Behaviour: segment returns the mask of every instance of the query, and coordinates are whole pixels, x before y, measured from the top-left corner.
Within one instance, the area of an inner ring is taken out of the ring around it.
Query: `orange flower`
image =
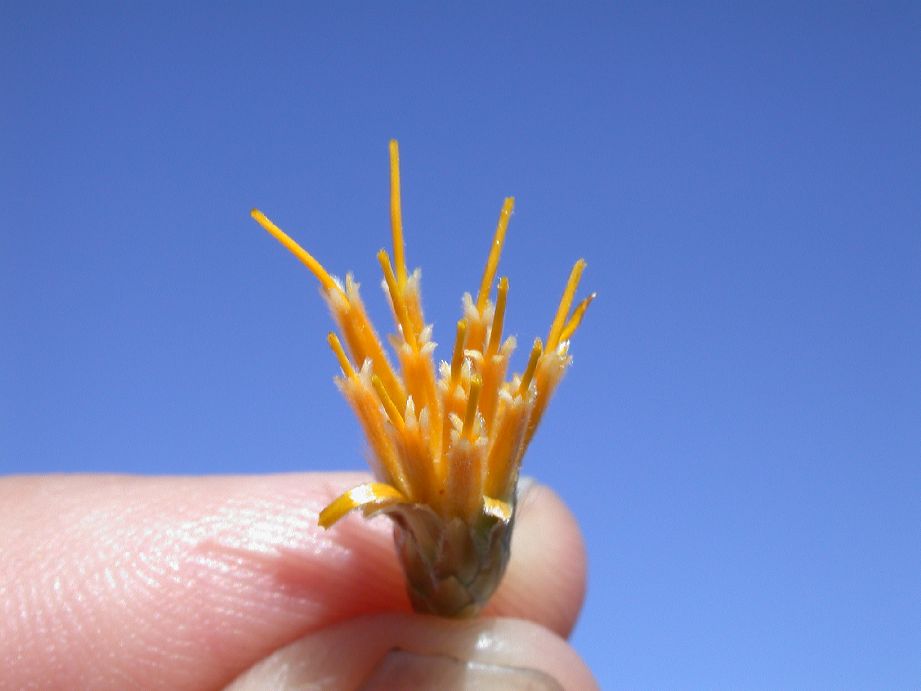
[[[346,347],[332,331],[327,338],[343,373],[336,381],[364,428],[379,481],[360,485],[340,496],[320,513],[319,524],[327,529],[353,509],[361,508],[367,518],[381,512],[394,519],[396,544],[407,576],[411,599],[418,610],[459,617],[477,612],[497,586],[508,559],[520,464],[553,392],[570,363],[569,344],[595,294],[584,299],[573,309],[574,296],[586,262],[580,258],[573,267],[545,342],[535,339],[525,370],[507,379],[508,362],[516,344],[514,337],[501,336],[509,286],[508,278],[499,279],[494,303],[490,296],[515,199],[505,199],[476,298],[465,293],[450,362],[441,361],[436,372],[432,327],[424,321],[420,291],[421,270],[407,271],[404,254],[397,141],[390,141],[392,259],[384,249],[377,254],[397,331],[390,339],[399,366],[394,368],[365,310],[353,277],[347,273],[344,283],[329,274],[323,266],[257,209],[251,216],[308,267],[317,279]]]

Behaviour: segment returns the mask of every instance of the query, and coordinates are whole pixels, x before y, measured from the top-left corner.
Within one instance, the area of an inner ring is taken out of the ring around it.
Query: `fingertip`
[[[562,500],[551,488],[526,478],[523,484],[512,541],[511,558],[506,574],[498,590],[486,609],[487,614],[530,619],[565,637],[572,631],[584,599],[586,587],[586,555],[584,542],[576,519]]]

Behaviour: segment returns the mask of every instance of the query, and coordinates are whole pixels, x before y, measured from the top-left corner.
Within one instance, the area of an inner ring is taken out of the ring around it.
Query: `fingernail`
[[[453,689],[502,690],[562,691],[562,687],[557,680],[544,672],[535,669],[491,664],[463,660],[445,655],[424,655],[397,649],[388,652],[361,687],[361,691],[405,689]]]
[[[519,478],[517,487],[518,501],[524,499],[527,495],[538,483],[534,477],[526,475],[521,475]]]

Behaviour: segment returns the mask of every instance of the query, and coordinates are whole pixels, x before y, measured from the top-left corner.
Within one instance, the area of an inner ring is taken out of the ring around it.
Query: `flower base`
[[[483,513],[472,526],[459,518],[443,518],[426,506],[419,504],[404,504],[384,510],[394,522],[394,539],[407,581],[407,590],[414,608],[418,612],[456,618],[470,617],[477,614],[496,589],[503,575],[509,559],[513,519],[506,521]]]

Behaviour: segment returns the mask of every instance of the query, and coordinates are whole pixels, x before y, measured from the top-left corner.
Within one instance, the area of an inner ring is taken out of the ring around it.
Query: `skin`
[[[0,659],[5,661],[0,688],[162,688],[179,689],[220,688],[237,679],[237,688],[320,683],[332,688],[355,687],[395,648],[438,659],[526,669],[567,689],[595,689],[591,674],[565,640],[576,620],[585,591],[585,554],[578,528],[570,512],[550,489],[534,485],[522,495],[508,574],[482,617],[459,622],[412,614],[392,545],[390,522],[383,518],[367,521],[352,515],[326,532],[316,526],[316,514],[338,493],[370,478],[362,474],[327,473],[236,477],[41,476],[0,478]],[[278,670],[295,670],[282,680]]]

